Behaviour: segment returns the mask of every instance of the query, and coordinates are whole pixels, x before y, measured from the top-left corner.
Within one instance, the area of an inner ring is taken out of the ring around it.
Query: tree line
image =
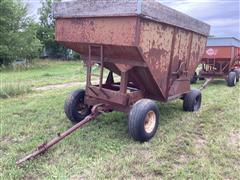
[[[41,7],[38,11],[39,15],[39,19],[36,23],[32,18],[28,16],[28,12],[27,5],[21,0],[1,0],[0,3],[0,65],[7,65],[11,64],[14,60],[21,59],[31,60],[40,56],[46,56],[43,54],[47,54],[47,56],[55,58],[64,58],[68,55],[68,51],[65,47],[55,42],[54,27],[54,20],[52,16],[52,6],[53,2],[61,0],[41,0]]]

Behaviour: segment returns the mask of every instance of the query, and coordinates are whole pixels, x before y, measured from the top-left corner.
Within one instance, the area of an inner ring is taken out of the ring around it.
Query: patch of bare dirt
[[[49,90],[62,89],[75,86],[83,84],[82,85],[86,84],[84,83],[76,82],[72,82],[70,83],[60,84],[50,85],[39,87],[33,88],[33,90],[40,91],[45,91]]]
[[[195,145],[198,151],[202,151],[203,148],[206,144],[206,140],[201,136],[197,136],[196,140],[195,141]]]
[[[50,85],[39,87],[35,87],[31,90],[40,91],[45,91],[49,90],[62,89],[75,86],[85,86],[86,84],[86,82],[68,82],[70,83],[58,84]],[[94,84],[98,84],[99,82],[99,80],[94,80],[96,81],[92,81],[93,86]],[[102,80],[105,81],[105,79]]]
[[[13,141],[13,138],[9,136],[4,136],[0,138],[1,143],[8,143]]]
[[[186,154],[181,154],[177,160],[178,161],[173,164],[173,169],[175,172],[179,170],[184,164],[188,163],[188,162],[190,158],[190,156]]]
[[[234,131],[230,133],[229,138],[229,145],[239,148],[240,148],[240,131]]]
[[[204,156],[205,155],[204,148],[206,146],[207,142],[204,136],[203,130],[205,126],[203,122],[198,122],[200,123],[197,123],[195,127],[196,131],[195,134],[194,143],[196,150],[197,154],[201,156]]]

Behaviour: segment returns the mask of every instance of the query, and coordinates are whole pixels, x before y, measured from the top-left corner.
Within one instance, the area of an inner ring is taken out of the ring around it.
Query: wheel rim
[[[156,124],[156,115],[154,111],[149,111],[146,116],[144,122],[144,128],[147,133],[151,133],[154,129]]]
[[[236,76],[234,79],[234,86],[236,84],[237,80]]]
[[[197,111],[198,110],[200,106],[200,100],[201,102],[200,97],[201,96],[197,96],[195,100],[194,107],[194,111]]]
[[[77,108],[77,112],[82,115],[86,114],[87,110],[87,106],[83,104],[79,104]]]
[[[80,99],[78,104],[76,108],[78,114],[83,115],[81,116],[85,116],[88,112],[88,106],[86,104],[82,103],[83,101],[83,99]]]

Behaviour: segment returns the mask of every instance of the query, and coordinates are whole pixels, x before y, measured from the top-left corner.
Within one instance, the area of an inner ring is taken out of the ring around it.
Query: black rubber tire
[[[183,105],[183,110],[186,111],[191,112],[198,111],[200,109],[201,105],[202,98],[201,91],[197,89],[194,89],[192,90],[184,96]]]
[[[129,114],[128,121],[128,126],[130,135],[137,141],[143,142],[148,141],[154,136],[158,128],[159,124],[159,117],[160,115],[159,110],[155,102],[151,100],[147,99],[143,99],[141,100],[140,100],[134,104]],[[154,112],[156,119],[153,130],[151,132],[147,132],[144,127],[145,122],[145,118],[149,111],[150,113],[151,111]]]
[[[195,72],[193,76],[190,81],[191,84],[196,84],[198,79],[198,76],[196,72]]]
[[[84,101],[85,91],[83,90],[75,90],[69,95],[65,102],[64,107],[65,113],[68,118],[71,122],[76,123],[80,122],[82,120],[91,113],[91,108],[86,105],[84,105]],[[78,106],[81,105],[83,106],[83,112],[81,113],[79,113]]]
[[[236,74],[236,81],[239,82],[240,74],[240,69],[234,69],[234,71]]]
[[[235,86],[237,81],[237,77],[236,72],[232,71],[231,71],[228,76],[227,83],[229,87],[231,87]]]
[[[203,77],[199,77],[200,82],[201,81],[204,81],[206,79]]]

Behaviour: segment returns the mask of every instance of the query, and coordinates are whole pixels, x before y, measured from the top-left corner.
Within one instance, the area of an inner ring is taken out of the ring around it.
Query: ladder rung
[[[101,45],[90,45],[90,47],[94,47],[101,48],[103,46]]]
[[[91,60],[92,63],[101,64],[101,60]]]
[[[96,74],[91,74],[91,76],[98,77],[102,77],[100,75]]]

